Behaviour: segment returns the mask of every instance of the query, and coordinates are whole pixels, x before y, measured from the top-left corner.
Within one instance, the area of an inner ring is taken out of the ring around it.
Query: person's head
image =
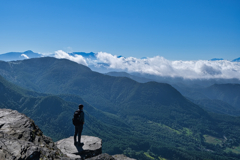
[[[83,109],[83,105],[81,104],[79,104],[79,109],[82,110]]]

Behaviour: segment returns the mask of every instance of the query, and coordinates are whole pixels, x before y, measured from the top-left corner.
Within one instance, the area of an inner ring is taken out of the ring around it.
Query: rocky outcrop
[[[48,159],[63,159],[67,160],[69,158],[61,152],[50,138],[43,135],[42,131],[37,127],[31,119],[24,115],[19,113],[19,112],[8,109],[0,109],[0,159],[11,160],[20,160],[25,159],[29,160]]]
[[[74,159],[78,158],[82,158],[83,159],[91,157],[96,156],[102,153],[102,141],[100,138],[91,136],[81,136],[81,143],[83,143],[83,145],[74,145],[74,139],[72,135],[71,137],[64,139],[61,140],[55,143],[60,150],[69,157]]]
[[[74,145],[73,137],[66,138],[54,143],[51,138],[45,136],[39,128],[35,125],[34,121],[23,114],[13,110],[7,109],[0,109],[0,160],[56,160],[78,160],[82,159],[97,160],[134,160],[127,157],[123,155],[119,155],[111,156],[106,153],[102,154],[102,141],[100,138],[91,136],[82,136],[81,141],[84,145]]]
[[[105,153],[102,154],[102,141],[100,138],[91,136],[81,136],[81,143],[84,145],[74,145],[74,139],[72,135],[71,137],[64,139],[61,140],[55,143],[60,150],[65,154],[72,159],[78,159],[97,160],[134,160],[136,159],[132,159],[121,154],[112,156]]]

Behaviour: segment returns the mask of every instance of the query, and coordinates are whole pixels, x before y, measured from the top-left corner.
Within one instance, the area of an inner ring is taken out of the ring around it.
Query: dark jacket
[[[79,110],[81,109],[77,110],[80,112],[79,117],[80,122],[84,123],[84,114],[83,110]]]

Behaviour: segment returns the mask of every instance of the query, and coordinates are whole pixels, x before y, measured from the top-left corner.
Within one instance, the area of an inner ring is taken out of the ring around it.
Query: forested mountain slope
[[[0,108],[4,108],[13,109],[25,114],[33,119],[37,125],[39,125],[44,133],[52,138],[56,141],[57,140],[71,136],[74,134],[74,127],[72,123],[73,113],[78,107],[78,103],[66,101],[59,97],[54,95],[40,94],[36,92],[26,90],[19,87],[8,82],[2,77],[0,75]],[[91,106],[80,97],[77,97],[78,102],[84,104],[85,118],[86,122],[84,127],[83,134],[88,135],[98,136],[102,138],[105,142],[105,146],[103,150],[110,153],[116,153],[115,149],[113,144],[118,144],[120,148],[122,145],[127,147],[130,139],[133,143],[139,141],[137,137],[133,137],[129,127],[124,123],[120,121],[116,118],[108,115],[99,110],[98,110]],[[75,97],[68,95],[62,95],[62,97]]]
[[[188,103],[188,101],[176,90],[171,86],[167,84],[154,82],[142,83],[138,83],[128,78],[117,77],[113,77],[94,72],[85,66],[76,63],[65,59],[57,59],[48,57],[46,58],[39,58],[20,61],[12,62],[0,62],[0,74],[8,80],[23,87],[31,89],[40,92],[56,94],[74,94],[83,97],[86,101],[103,110],[117,112],[122,107],[119,105],[133,101],[140,100],[147,104],[147,102],[158,103],[162,105],[179,104],[182,108],[185,105],[180,105],[180,103]]]
[[[0,63],[0,73],[9,80],[23,87],[32,89],[36,91],[54,94],[74,94],[83,97],[87,102],[101,110],[123,116],[128,115],[133,115],[142,116],[150,120],[168,123],[168,125],[172,125],[176,119],[183,125],[187,126],[192,125],[200,120],[211,122],[211,119],[206,112],[196,105],[189,101],[184,97],[175,89],[171,86],[167,84],[154,82],[143,83],[139,83],[128,78],[122,77],[113,77],[101,74],[96,72],[92,72],[89,68],[71,61],[64,59],[57,59],[48,57],[46,58],[41,58],[12,62],[4,62]],[[191,117],[192,122],[183,120]]]

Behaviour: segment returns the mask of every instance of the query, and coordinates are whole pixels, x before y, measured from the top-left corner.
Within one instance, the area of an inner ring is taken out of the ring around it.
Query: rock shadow
[[[75,145],[74,143],[74,145],[78,151],[78,153],[82,152],[83,150],[84,152],[83,147],[84,144],[82,142],[81,144],[77,144]]]
[[[77,153],[73,153],[73,154],[78,155],[82,158],[80,159],[85,159],[85,155],[84,152],[85,154],[83,147],[84,144],[82,143],[80,144],[76,144],[74,145],[76,148],[78,152]]]
[[[87,158],[91,158],[92,157],[97,156],[97,155],[102,153],[101,149],[99,150],[94,151],[88,150],[84,150],[83,148],[84,144],[82,143],[79,145],[74,145],[76,148],[78,152],[77,153],[73,153],[73,154],[78,155],[80,156],[81,160],[83,160]]]

